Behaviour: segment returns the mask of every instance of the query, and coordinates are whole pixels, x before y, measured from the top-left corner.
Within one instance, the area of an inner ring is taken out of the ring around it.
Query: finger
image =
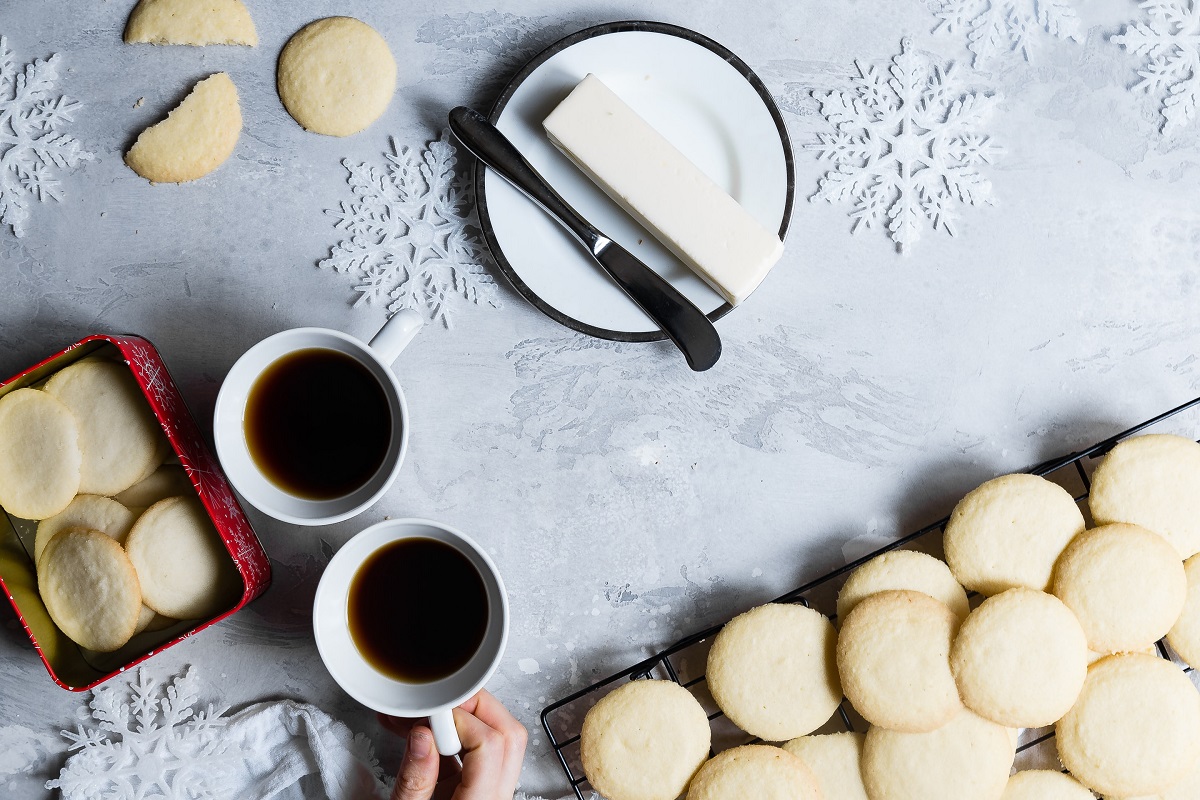
[[[384,728],[393,733],[402,737],[407,737],[414,725],[415,725],[423,720],[396,717],[380,713],[376,715],[379,722]]]
[[[507,763],[505,739],[503,734],[461,708],[456,708],[453,713],[456,727],[463,746],[462,760],[463,766],[460,786],[454,800],[493,800],[497,797],[508,797],[515,793],[516,782]]]
[[[504,739],[504,766],[500,777],[507,783],[511,783],[515,787],[519,781],[527,740],[527,730],[492,694],[482,690],[460,707],[503,735]]]
[[[439,757],[434,746],[432,731],[425,726],[413,726],[410,733],[404,758],[392,794],[392,800],[430,800],[436,787],[439,767]]]

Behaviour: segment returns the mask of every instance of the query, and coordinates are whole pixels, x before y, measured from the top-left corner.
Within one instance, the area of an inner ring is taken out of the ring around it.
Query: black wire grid
[[[703,705],[713,727],[713,753],[757,740],[742,732],[726,720],[707,691],[704,673],[711,638],[723,627],[723,623],[698,632],[645,659],[547,706],[541,713],[542,726],[578,800],[585,800],[584,788],[590,788],[580,763],[579,744],[583,717],[590,708],[609,691],[625,681],[655,677],[672,680],[691,691]],[[902,548],[919,550],[941,557],[942,536],[948,516],[795,589],[771,602],[798,603],[821,611],[833,619],[837,591],[850,572],[880,554]],[[1048,478],[1070,491],[1090,521],[1085,502],[1090,486],[1090,463],[1107,453],[1119,442],[1199,405],[1199,397],[1083,450],[1042,463],[1025,471]],[[1053,738],[1053,727],[1022,732],[1017,756],[1035,762],[1040,759],[1042,767],[1059,768],[1053,753],[1039,752],[1038,746]],[[817,732],[865,731],[868,724],[844,700],[833,718]],[[1161,657],[1174,660],[1190,672],[1171,652],[1163,641],[1156,646]]]

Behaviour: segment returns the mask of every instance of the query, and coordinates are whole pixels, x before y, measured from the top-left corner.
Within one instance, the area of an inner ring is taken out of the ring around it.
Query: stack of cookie
[[[1200,797],[1200,694],[1177,664],[1158,657],[1155,643],[1163,637],[1184,661],[1200,665],[1200,444],[1177,436],[1152,435],[1129,439],[1110,451],[1094,473],[1089,501],[1092,529],[1068,491],[1035,475],[1007,475],[983,484],[958,503],[944,531],[945,562],[924,553],[896,550],[873,559],[851,574],[837,598],[838,629],[826,616],[803,606],[771,604],[751,610],[728,623],[712,641],[706,676],[711,696],[728,719],[754,737],[783,747],[753,743],[709,757],[709,728],[701,705],[689,692],[669,682],[636,680],[600,700],[584,721],[581,745],[584,771],[594,787],[610,800],[672,800],[686,791],[688,800],[731,800],[745,797],[802,800],[1086,800],[1098,793],[1108,800],[1195,800]],[[1067,772],[1031,770],[1011,775],[1020,730],[1054,727],[1059,757]],[[843,698],[869,724],[867,732],[812,735],[829,724]]]

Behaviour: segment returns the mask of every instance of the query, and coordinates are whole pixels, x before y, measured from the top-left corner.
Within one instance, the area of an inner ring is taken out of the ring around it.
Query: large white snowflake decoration
[[[855,63],[859,72],[850,91],[813,92],[824,118],[837,129],[833,133],[818,134],[819,143],[807,146],[836,167],[822,178],[810,201],[853,202],[853,230],[885,223],[901,252],[918,240],[926,221],[933,227],[955,235],[956,204],[992,204],[990,181],[978,170],[981,165],[992,162],[1002,150],[977,129],[999,101],[998,95],[964,91],[959,84],[954,64],[943,67],[912,51],[910,41],[906,39],[887,70]]]
[[[58,54],[45,60],[37,59],[19,68],[5,37],[0,36],[0,226],[10,225],[15,236],[22,237],[33,199],[43,203],[46,199],[62,200],[60,181],[55,176],[55,169],[71,168],[94,158],[76,139],[60,130],[80,104],[53,92],[58,75]]]
[[[68,750],[81,752],[69,760],[58,779],[47,782],[47,789],[60,789],[65,800],[141,800],[148,797],[181,800],[225,797],[231,776],[245,757],[230,749],[222,734],[227,721],[222,710],[197,708],[199,680],[191,667],[163,687],[141,670],[127,692],[105,687],[94,690],[90,705],[96,725],[86,721],[78,723],[75,731],[61,731],[71,743]]]
[[[927,0],[930,10],[941,20],[934,30],[951,34],[965,32],[968,46],[974,55],[974,66],[979,67],[985,62],[1007,53],[1021,52],[1026,61],[1031,61],[1034,44],[1043,32],[1064,40],[1082,41],[1081,22],[1070,0]]]
[[[480,236],[469,176],[456,165],[456,150],[446,131],[422,150],[397,146],[393,138],[391,153],[384,154],[388,163],[382,170],[367,164],[343,161],[355,200],[325,212],[336,218],[335,227],[348,231],[350,238],[334,246],[329,257],[319,262],[319,266],[351,275],[356,280],[357,306],[374,302],[389,302],[388,310],[393,313],[406,306],[424,310],[430,319],[450,325],[451,300],[457,297],[478,305],[482,302],[498,307],[495,283],[487,267],[488,257]]]
[[[1148,13],[1149,22],[1136,22],[1111,40],[1149,62],[1138,73],[1142,79],[1134,86],[1149,93],[1167,92],[1161,110],[1164,121],[1161,133],[1169,135],[1195,117],[1200,96],[1200,3],[1195,0],[1145,0],[1138,5]]]

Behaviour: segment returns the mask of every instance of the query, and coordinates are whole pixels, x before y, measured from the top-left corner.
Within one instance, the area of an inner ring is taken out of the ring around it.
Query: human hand
[[[380,715],[381,724],[394,732],[408,737],[407,747],[392,795],[392,800],[430,800],[436,796],[459,800],[512,800],[519,779],[527,737],[526,730],[497,699],[485,691],[481,691],[453,711],[455,724],[463,746],[461,774],[447,774],[453,760],[439,758],[430,728],[422,722]]]

